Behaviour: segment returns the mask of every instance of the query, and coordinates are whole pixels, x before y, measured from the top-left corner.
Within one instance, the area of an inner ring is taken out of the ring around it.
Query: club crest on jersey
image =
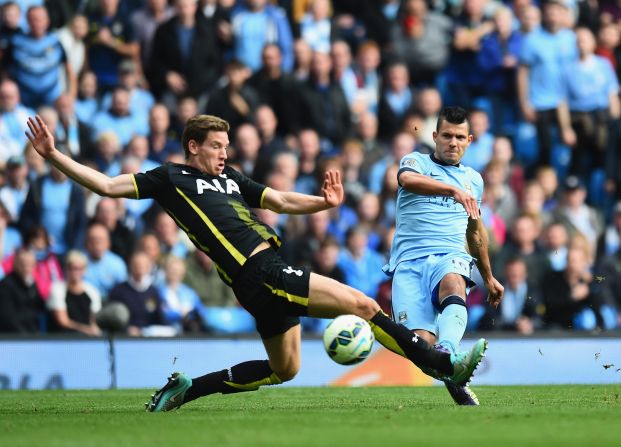
[[[238,184],[234,180],[230,179],[222,179],[226,181],[225,182],[224,187],[219,179],[212,179],[211,182],[207,180],[198,178],[200,179],[196,179],[197,194],[203,194],[205,190],[223,193],[227,194],[231,194],[235,192],[240,194],[240,190]]]
[[[414,167],[418,164],[417,163],[416,159],[412,158],[405,160],[402,162],[402,166],[407,167]]]

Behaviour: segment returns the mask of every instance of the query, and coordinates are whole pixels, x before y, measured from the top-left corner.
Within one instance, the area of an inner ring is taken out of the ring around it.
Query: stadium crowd
[[[267,210],[256,210],[260,218],[276,229],[284,241],[280,254],[290,265],[310,265],[316,272],[341,280],[375,298],[390,313],[390,280],[382,273],[394,232],[398,161],[412,151],[431,153],[437,114],[443,105],[456,104],[468,109],[473,140],[462,163],[481,172],[487,184],[480,213],[489,233],[493,269],[505,288],[505,298],[497,310],[486,305],[484,287],[473,288],[468,299],[470,330],[506,330],[527,334],[547,329],[610,330],[621,327],[621,128],[619,96],[621,69],[621,2],[586,0],[451,0],[198,0],[0,0],[0,333],[78,332],[94,336],[102,334],[93,317],[108,302],[122,302],[130,309],[129,335],[171,335],[190,332],[233,333],[254,331],[253,319],[238,305],[231,290],[221,283],[210,257],[195,249],[170,216],[150,200],[110,199],[88,193],[38,156],[24,135],[27,117],[39,113],[53,132],[59,149],[111,176],[146,171],[165,162],[184,163],[180,137],[186,119],[199,113],[215,114],[231,122],[231,143],[227,162],[245,174],[277,190],[317,193],[326,168],[339,168],[343,175],[346,199],[340,208],[303,217],[278,215]],[[321,331],[324,322],[307,318],[302,325],[306,331]]]

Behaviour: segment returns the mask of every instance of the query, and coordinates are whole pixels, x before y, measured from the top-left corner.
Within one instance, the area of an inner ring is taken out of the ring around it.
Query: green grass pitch
[[[412,447],[445,446],[585,446],[592,447],[621,445],[621,385],[597,386],[474,387],[483,405],[479,407],[455,407],[443,387],[384,388],[264,388],[257,392],[205,397],[171,413],[144,413],[143,404],[152,390],[86,391],[0,391],[0,446],[83,447],[199,446],[203,447],[282,446],[376,446],[381,447],[404,446]]]

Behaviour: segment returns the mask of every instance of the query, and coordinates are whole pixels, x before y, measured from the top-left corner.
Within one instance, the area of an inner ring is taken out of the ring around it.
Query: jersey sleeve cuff
[[[260,205],[259,203],[261,209],[264,209],[264,199],[267,192],[269,188],[269,187],[266,186],[263,191],[261,195],[260,201]]]
[[[135,197],[136,199],[140,199],[139,191],[135,177],[135,175],[130,173],[133,184],[135,192]]]

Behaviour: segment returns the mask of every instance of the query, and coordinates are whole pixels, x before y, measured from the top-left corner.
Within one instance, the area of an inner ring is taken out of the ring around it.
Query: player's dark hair
[[[231,129],[229,123],[225,120],[212,115],[198,115],[189,119],[187,122],[182,135],[182,143],[186,158],[189,158],[189,150],[188,145],[190,140],[194,140],[199,145],[203,143],[208,136],[210,131],[223,132],[227,132]]]
[[[470,133],[470,124],[468,120],[468,115],[465,109],[458,106],[447,106],[440,111],[437,122],[436,131],[437,133],[440,128],[443,121],[446,121],[452,124],[461,124],[467,121],[468,125],[468,133]]]

